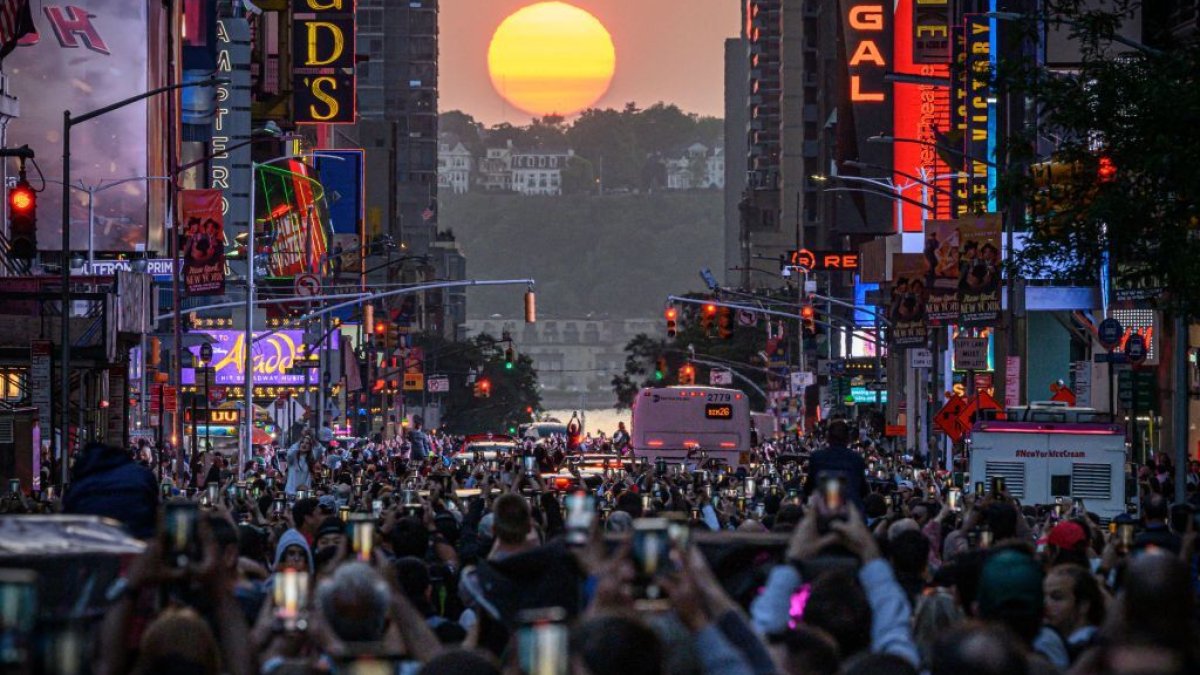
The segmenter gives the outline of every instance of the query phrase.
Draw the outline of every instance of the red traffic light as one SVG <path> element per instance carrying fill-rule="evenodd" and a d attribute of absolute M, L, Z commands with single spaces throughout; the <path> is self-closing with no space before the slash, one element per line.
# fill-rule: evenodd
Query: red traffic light
<path fill-rule="evenodd" d="M 15 214 L 20 214 L 30 212 L 36 208 L 36 194 L 27 183 L 19 183 L 9 191 L 9 203 L 10 211 Z"/>
<path fill-rule="evenodd" d="M 717 305 L 709 303 L 704 305 L 703 310 L 704 315 L 710 317 L 714 316 L 717 312 Z"/>
<path fill-rule="evenodd" d="M 665 318 L 669 321 L 676 321 L 678 314 L 678 310 L 673 307 L 668 307 L 664 312 Z"/>
<path fill-rule="evenodd" d="M 811 320 L 815 318 L 815 312 L 814 308 L 810 305 L 806 305 L 801 308 L 800 315 L 803 319 L 807 321 Z"/>
<path fill-rule="evenodd" d="M 381 335 L 386 333 L 387 328 L 386 324 L 380 322 L 376 322 L 374 326 L 374 330 L 376 334 Z"/>

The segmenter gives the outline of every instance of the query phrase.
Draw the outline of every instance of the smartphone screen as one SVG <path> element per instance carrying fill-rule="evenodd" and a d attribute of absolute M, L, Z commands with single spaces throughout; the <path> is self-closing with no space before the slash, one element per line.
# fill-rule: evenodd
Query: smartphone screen
<path fill-rule="evenodd" d="M 949 489 L 947 496 L 947 504 L 949 509 L 953 511 L 961 511 L 961 499 L 962 493 L 961 488 L 954 487 Z"/>
<path fill-rule="evenodd" d="M 522 458 L 524 471 L 531 476 L 535 472 L 537 465 L 537 460 L 535 456 L 531 455 L 527 455 Z"/>
<path fill-rule="evenodd" d="M 985 484 L 981 481 L 979 481 L 974 483 L 974 495 L 976 499 L 982 499 L 985 495 Z"/>
<path fill-rule="evenodd" d="M 581 545 L 586 544 L 595 514 L 595 498 L 589 493 L 582 491 L 576 491 L 566 496 L 566 537 L 568 545 Z"/>
<path fill-rule="evenodd" d="M 566 675 L 569 671 L 568 638 L 569 634 L 566 622 L 566 612 L 560 607 L 534 610 L 527 610 L 518 615 L 517 645 L 520 671 L 525 675 Z"/>
<path fill-rule="evenodd" d="M 186 567 L 190 561 L 196 557 L 198 545 L 197 535 L 198 511 L 197 503 L 181 501 L 167 503 L 164 507 L 162 524 L 163 534 L 163 555 L 167 564 L 179 568 Z"/>
<path fill-rule="evenodd" d="M 352 551 L 358 561 L 371 563 L 375 531 L 375 523 L 373 519 L 366 517 L 359 517 L 349 521 L 349 536 Z"/>
<path fill-rule="evenodd" d="M 829 511 L 834 512 L 842 510 L 845 504 L 844 497 L 844 478 L 831 476 L 824 478 L 821 482 L 821 492 L 825 505 Z"/>
<path fill-rule="evenodd" d="M 220 496 L 220 492 L 219 483 L 213 482 L 206 485 L 206 495 L 209 505 L 215 505 L 219 502 Z"/>
<path fill-rule="evenodd" d="M 384 506 L 383 500 L 379 499 L 374 499 L 372 502 L 372 513 L 374 517 L 378 518 L 382 513 Z"/>
<path fill-rule="evenodd" d="M 668 520 L 659 518 L 642 518 L 634 521 L 632 550 L 635 572 L 645 592 L 644 597 L 648 599 L 656 599 L 661 597 L 661 591 L 652 581 L 655 577 L 667 571 L 669 550 Z"/>
<path fill-rule="evenodd" d="M 273 597 L 275 618 L 283 630 L 288 632 L 304 630 L 307 626 L 304 617 L 308 603 L 309 589 L 309 577 L 307 573 L 291 569 L 286 569 L 274 574 L 273 581 Z"/>
<path fill-rule="evenodd" d="M 1135 538 L 1134 533 L 1134 523 L 1118 523 L 1117 528 L 1118 542 L 1126 551 L 1133 547 Z"/>
<path fill-rule="evenodd" d="M 0 569 L 0 647 L 0 663 L 4 672 L 25 672 L 21 667 L 31 662 L 34 646 L 34 635 L 39 613 L 37 593 L 37 573 L 32 569 Z"/>
<path fill-rule="evenodd" d="M 993 496 L 1000 496 L 1006 491 L 1006 482 L 1004 476 L 994 476 L 991 480 L 991 492 Z"/>

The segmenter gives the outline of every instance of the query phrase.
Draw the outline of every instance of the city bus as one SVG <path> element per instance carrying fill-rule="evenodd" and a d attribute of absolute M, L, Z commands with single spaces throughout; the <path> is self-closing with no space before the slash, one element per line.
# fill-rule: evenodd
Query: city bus
<path fill-rule="evenodd" d="M 708 457 L 732 466 L 748 465 L 751 447 L 749 399 L 741 390 L 703 386 L 673 386 L 661 388 L 647 388 L 639 391 L 632 406 L 631 445 L 635 455 L 653 460 L 663 458 L 672 463 L 683 463 L 691 454 L 694 461 L 697 451 L 703 451 Z"/>

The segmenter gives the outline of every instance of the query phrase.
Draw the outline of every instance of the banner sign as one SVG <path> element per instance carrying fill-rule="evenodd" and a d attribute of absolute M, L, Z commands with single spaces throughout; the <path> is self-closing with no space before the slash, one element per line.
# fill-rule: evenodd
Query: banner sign
<path fill-rule="evenodd" d="M 181 233 L 183 237 L 181 253 L 183 270 L 182 275 L 186 293 L 189 297 L 219 295 L 224 293 L 225 270 L 224 221 L 222 211 L 222 192 L 218 189 L 182 190 L 180 195 L 183 225 Z"/>
<path fill-rule="evenodd" d="M 293 55 L 293 118 L 296 123 L 351 124 L 355 121 L 356 99 L 355 60 L 356 56 L 355 35 L 355 0 L 293 0 L 293 30 L 292 35 Z"/>
<path fill-rule="evenodd" d="M 913 63 L 918 64 L 943 64 L 948 62 L 950 57 L 950 0 L 903 0 L 912 4 Z"/>
<path fill-rule="evenodd" d="M 989 214 L 981 217 L 958 219 L 957 223 L 959 238 L 959 279 L 958 283 L 959 323 L 964 326 L 991 326 L 997 323 L 1000 315 L 1001 265 L 1001 219 L 999 214 Z"/>
<path fill-rule="evenodd" d="M 966 46 L 964 26 L 956 25 L 951 28 L 951 45 L 952 65 L 950 83 L 950 104 L 949 131 L 940 141 L 953 149 L 964 148 L 967 129 L 967 100 Z M 967 215 L 970 203 L 970 183 L 966 166 L 962 166 L 951 181 L 951 213 L 955 218 Z"/>
<path fill-rule="evenodd" d="M 936 220 L 926 221 L 924 254 L 930 266 L 928 282 L 930 293 L 927 311 L 930 325 L 940 325 L 957 321 L 959 313 L 958 299 L 959 265 L 959 251 L 960 247 L 959 234 L 956 221 Z"/>
<path fill-rule="evenodd" d="M 899 347 L 924 347 L 926 343 L 926 311 L 929 294 L 926 283 L 928 271 L 928 263 L 924 255 L 915 253 L 909 254 L 893 254 L 893 277 L 892 300 L 888 314 L 891 325 L 892 344 Z"/>
<path fill-rule="evenodd" d="M 967 15 L 965 19 L 966 110 L 965 115 L 966 130 L 964 171 L 968 174 L 968 202 L 970 212 L 981 213 L 988 211 L 989 190 L 988 179 L 989 135 L 989 106 L 988 99 L 992 94 L 991 81 L 992 77 L 991 30 L 990 20 L 984 15 Z"/>

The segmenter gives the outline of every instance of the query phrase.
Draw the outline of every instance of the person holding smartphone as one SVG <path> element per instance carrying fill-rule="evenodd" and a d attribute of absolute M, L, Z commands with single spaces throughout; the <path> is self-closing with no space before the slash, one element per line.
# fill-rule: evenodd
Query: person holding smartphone
<path fill-rule="evenodd" d="M 804 488 L 806 498 L 812 495 L 822 483 L 823 479 L 829 476 L 840 476 L 845 479 L 844 490 L 844 497 L 847 502 L 854 505 L 860 514 L 865 511 L 863 500 L 870 491 L 865 474 L 866 465 L 862 456 L 849 448 L 851 433 L 850 425 L 843 419 L 830 420 L 826 433 L 826 447 L 813 453 L 810 459 L 808 475 Z"/>

